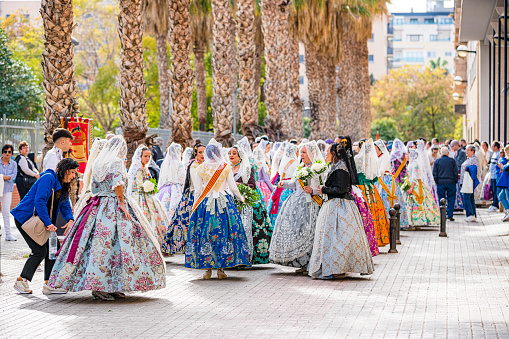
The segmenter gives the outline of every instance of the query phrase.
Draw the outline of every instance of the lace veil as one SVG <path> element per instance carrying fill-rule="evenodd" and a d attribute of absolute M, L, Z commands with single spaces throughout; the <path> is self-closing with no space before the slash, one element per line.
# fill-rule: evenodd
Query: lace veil
<path fill-rule="evenodd" d="M 379 175 L 378 162 L 376 151 L 372 139 L 369 139 L 363 143 L 359 154 L 355 156 L 355 160 L 357 171 L 364 174 L 367 180 L 372 180 Z"/>
<path fill-rule="evenodd" d="M 92 171 L 93 165 L 99 154 L 107 143 L 107 140 L 103 139 L 98 139 L 93 142 L 90 153 L 84 173 L 83 178 L 83 188 L 81 196 L 83 196 L 89 187 L 91 183 Z"/>
<path fill-rule="evenodd" d="M 299 164 L 299 157 L 297 153 L 299 149 L 297 145 L 289 144 L 285 150 L 279 166 L 279 173 L 281 178 L 291 178 L 293 175 Z"/>
<path fill-rule="evenodd" d="M 160 188 L 166 185 L 174 184 L 178 184 L 183 185 L 185 181 L 186 171 L 184 165 L 181 161 L 182 145 L 172 142 L 168 148 L 167 147 L 166 155 L 162 164 L 159 177 L 158 188 Z"/>
<path fill-rule="evenodd" d="M 131 165 L 128 172 L 128 182 L 127 195 L 131 196 L 132 195 L 132 191 L 133 185 L 137 171 L 141 168 L 143 167 L 141 161 L 142 152 L 147 150 L 150 151 L 150 150 L 146 145 L 142 144 L 135 150 L 132 160 Z M 147 165 L 148 166 L 150 165 L 150 161 Z M 149 159 L 152 160 L 152 156 Z"/>
<path fill-rule="evenodd" d="M 239 158 L 240 158 L 240 166 L 239 170 L 234 176 L 236 181 L 239 175 L 242 179 L 243 184 L 247 184 L 250 178 L 251 174 L 251 166 L 248 155 L 240 145 L 239 145 L 232 147 L 237 150 Z"/>
<path fill-rule="evenodd" d="M 270 177 L 272 178 L 277 175 L 279 169 L 279 165 L 282 157 L 286 148 L 288 143 L 284 142 L 276 150 L 272 160 Z"/>
<path fill-rule="evenodd" d="M 103 182 L 108 174 L 113 173 L 121 173 L 126 176 L 126 171 L 124 163 L 127 153 L 127 146 L 123 136 L 117 135 L 108 140 L 106 144 L 95 160 L 92 169 L 92 178 L 97 182 Z"/>
<path fill-rule="evenodd" d="M 392 170 L 391 165 L 390 157 L 389 153 L 385 144 L 382 140 L 376 140 L 375 144 L 381 152 L 382 153 L 378 158 L 378 163 L 381 176 L 382 175 L 386 173 L 391 173 Z"/>
<path fill-rule="evenodd" d="M 428 156 L 428 153 L 425 147 L 425 144 L 423 140 L 418 140 L 417 142 L 418 160 L 418 164 L 422 171 L 423 178 L 422 179 L 423 182 L 433 193 L 435 184 Z"/>
<path fill-rule="evenodd" d="M 400 139 L 396 138 L 395 139 L 392 145 L 392 149 L 390 155 L 390 161 L 393 162 L 396 160 L 400 160 L 407 152 L 408 154 L 408 150 L 404 144 Z"/>
<path fill-rule="evenodd" d="M 186 169 L 193 158 L 193 148 L 189 147 L 187 147 L 184 151 L 182 157 L 182 162 L 185 167 Z"/>

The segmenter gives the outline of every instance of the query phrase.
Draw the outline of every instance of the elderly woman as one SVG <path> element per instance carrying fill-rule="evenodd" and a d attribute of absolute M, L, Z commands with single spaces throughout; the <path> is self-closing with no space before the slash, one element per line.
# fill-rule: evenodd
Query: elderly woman
<path fill-rule="evenodd" d="M 475 153 L 475 146 L 469 145 L 466 149 L 467 160 L 463 162 L 461 166 L 460 179 L 461 191 L 466 212 L 465 222 L 477 222 L 476 215 L 476 209 L 474 191 L 477 186 L 480 182 L 480 174 L 481 174 L 479 161 Z"/>
<path fill-rule="evenodd" d="M 28 158 L 29 150 L 29 146 L 26 141 L 22 141 L 18 147 L 20 153 L 15 160 L 18 166 L 16 179 L 15 180 L 19 195 L 21 201 L 39 177 L 39 173 L 34 163 Z"/>
<path fill-rule="evenodd" d="M 6 239 L 6 241 L 15 241 L 18 240 L 11 235 L 10 224 L 10 217 L 9 213 L 11 206 L 14 183 L 17 173 L 17 166 L 15 161 L 11 159 L 13 152 L 13 145 L 7 144 L 2 147 L 2 155 L 0 165 L 0 174 L 2 177 L 3 194 L 1 197 L 2 213 L 4 224 Z"/>

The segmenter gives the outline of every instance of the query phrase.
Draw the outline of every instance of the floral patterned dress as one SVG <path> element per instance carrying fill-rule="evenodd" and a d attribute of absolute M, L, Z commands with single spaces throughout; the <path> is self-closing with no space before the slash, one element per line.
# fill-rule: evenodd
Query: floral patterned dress
<path fill-rule="evenodd" d="M 248 248 L 246 236 L 237 207 L 232 196 L 226 190 L 226 182 L 230 174 L 233 186 L 234 184 L 230 165 L 225 164 L 226 168 L 222 172 L 211 191 L 199 204 L 190 217 L 185 254 L 185 267 L 196 269 L 215 269 L 242 266 L 250 266 L 250 260 L 251 254 Z M 201 164 L 197 169 L 197 174 L 207 183 L 214 174 L 214 169 Z"/>
<path fill-rule="evenodd" d="M 144 215 L 150 223 L 151 228 L 159 243 L 162 244 L 164 240 L 164 237 L 170 224 L 166 210 L 153 192 L 145 192 L 143 188 L 143 184 L 152 178 L 147 167 L 141 167 L 134 176 L 134 181 L 132 184 L 132 199 L 137 202 Z"/>
<path fill-rule="evenodd" d="M 166 270 L 164 261 L 160 251 L 158 242 L 153 235 L 148 221 L 132 198 L 126 196 L 125 205 L 133 220 L 128 219 L 120 208 L 114 189 L 121 184 L 126 189 L 125 184 L 127 177 L 124 169 L 124 173 L 109 173 L 102 182 L 92 181 L 92 197 L 76 219 L 65 240 L 59 252 L 49 280 L 49 286 L 75 292 L 85 290 L 101 291 L 109 293 L 124 291 L 146 291 L 164 288 Z"/>
<path fill-rule="evenodd" d="M 417 162 L 409 165 L 408 170 L 408 177 L 410 184 L 415 183 L 414 189 L 415 193 L 409 194 L 405 193 L 405 196 L 409 218 L 409 226 L 422 226 L 439 225 L 440 221 L 440 217 L 438 207 L 429 189 L 418 177 L 419 170 Z"/>
<path fill-rule="evenodd" d="M 379 192 L 386 209 L 387 215 L 389 215 L 389 212 L 393 207 L 395 203 L 400 203 L 400 228 L 408 228 L 409 224 L 407 210 L 406 201 L 403 196 L 403 194 L 393 175 L 389 174 L 380 176 L 377 183 L 376 181 L 375 186 Z"/>
<path fill-rule="evenodd" d="M 354 198 L 360 214 L 363 221 L 364 229 L 370 249 L 372 256 L 375 256 L 379 254 L 379 250 L 378 243 L 375 231 L 375 228 L 373 220 L 369 207 L 362 192 L 358 186 L 352 185 L 352 194 Z"/>
<path fill-rule="evenodd" d="M 171 220 L 180 201 L 182 196 L 183 185 L 179 184 L 170 184 L 164 186 L 158 191 L 157 196 L 158 200 L 160 201 L 164 208 L 167 213 L 168 219 Z"/>

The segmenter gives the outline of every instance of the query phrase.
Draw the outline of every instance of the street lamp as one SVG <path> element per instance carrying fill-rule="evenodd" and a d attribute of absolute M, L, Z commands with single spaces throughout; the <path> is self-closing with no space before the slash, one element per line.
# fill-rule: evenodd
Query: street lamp
<path fill-rule="evenodd" d="M 499 37 L 498 33 L 493 36 L 493 40 L 495 45 L 500 47 L 504 47 L 505 46 L 505 42 L 507 39 L 507 35 L 505 39 L 503 37 Z"/>
<path fill-rule="evenodd" d="M 476 53 L 476 51 L 472 51 L 468 50 L 467 46 L 465 45 L 459 45 L 456 50 L 459 57 L 461 58 L 465 58 L 468 54 L 469 53 Z"/>
<path fill-rule="evenodd" d="M 454 80 L 455 85 L 459 86 L 463 84 L 463 83 L 467 83 L 467 81 L 462 79 L 462 77 L 460 76 L 456 76 L 455 75 Z"/>
<path fill-rule="evenodd" d="M 457 101 L 461 98 L 462 98 L 464 97 L 459 95 L 461 94 L 459 94 L 455 92 L 455 93 L 452 94 L 452 96 L 453 100 Z"/>

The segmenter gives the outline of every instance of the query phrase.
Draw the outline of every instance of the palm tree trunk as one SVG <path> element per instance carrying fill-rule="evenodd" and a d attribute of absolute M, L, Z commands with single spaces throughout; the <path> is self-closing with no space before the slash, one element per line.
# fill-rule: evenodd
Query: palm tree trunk
<path fill-rule="evenodd" d="M 310 127 L 311 131 L 310 138 L 315 140 L 319 139 L 321 134 L 320 117 L 320 106 L 321 102 L 320 97 L 320 84 L 321 80 L 319 76 L 319 66 L 316 48 L 310 43 L 306 44 L 305 53 L 306 75 L 308 79 L 308 86 L 310 110 Z"/>
<path fill-rule="evenodd" d="M 241 119 L 240 111 L 238 107 L 238 92 L 236 93 L 238 86 L 239 63 L 237 59 L 236 31 L 236 22 L 232 15 L 230 22 L 229 32 L 230 50 L 230 56 L 231 60 L 230 63 L 231 67 L 230 70 L 232 91 L 232 95 L 237 97 L 234 99 L 236 100 L 235 115 L 236 113 L 235 120 L 236 125 L 234 129 L 236 132 L 239 125 L 240 125 Z"/>
<path fill-rule="evenodd" d="M 60 118 L 74 116 L 78 111 L 78 102 L 76 98 L 76 88 L 75 67 L 73 61 L 74 51 L 71 39 L 73 27 L 73 5 L 72 0 L 42 0 L 40 12 L 43 20 L 45 47 L 42 56 L 43 89 L 45 94 L 44 113 L 45 145 L 43 151 L 43 155 L 53 146 L 53 142 L 50 138 L 55 128 L 61 126 Z"/>
<path fill-rule="evenodd" d="M 230 27 L 232 18 L 228 1 L 220 0 L 211 0 L 214 21 L 213 26 L 212 60 L 213 74 L 213 84 L 212 111 L 214 118 L 214 129 L 215 137 L 218 142 L 222 142 L 224 146 L 229 146 L 233 143 L 232 132 L 232 120 L 233 104 L 232 100 L 233 92 L 231 69 L 231 52 Z"/>
<path fill-rule="evenodd" d="M 242 0 L 237 2 L 237 26 L 238 44 L 237 55 L 239 70 L 239 83 L 240 87 L 239 104 L 239 110 L 241 118 L 241 126 L 243 135 L 247 136 L 251 142 L 254 141 L 253 129 L 258 125 L 258 87 L 256 83 L 255 69 L 256 61 L 255 29 L 254 24 L 255 15 L 254 2 L 251 0 Z"/>
<path fill-rule="evenodd" d="M 277 35 L 278 53 L 278 61 L 277 59 L 279 74 L 279 107 L 281 114 L 281 119 L 284 132 L 286 135 L 293 134 L 290 127 L 291 115 L 291 102 L 292 100 L 290 91 L 291 67 L 291 52 L 292 44 L 289 31 L 289 2 L 284 2 L 277 7 L 277 25 L 275 30 Z"/>
<path fill-rule="evenodd" d="M 326 139 L 328 127 L 328 112 L 329 106 L 327 101 L 327 97 L 326 64 L 326 58 L 322 55 L 318 53 L 317 62 L 319 83 L 319 98 L 320 102 L 319 107 L 318 123 L 320 127 L 319 134 L 318 132 L 319 139 Z"/>
<path fill-rule="evenodd" d="M 194 140 L 192 136 L 193 126 L 193 121 L 191 114 L 193 83 L 193 73 L 190 63 L 190 50 L 191 38 L 189 14 L 189 10 L 190 0 L 171 0 L 169 7 L 169 18 L 170 24 L 169 35 L 170 47 L 172 58 L 170 74 L 172 114 L 170 118 L 171 126 L 171 141 L 179 144 L 184 147 L 188 146 L 192 146 Z"/>
<path fill-rule="evenodd" d="M 303 103 L 300 99 L 300 74 L 299 70 L 300 66 L 299 59 L 299 40 L 294 36 L 291 40 L 290 52 L 289 63 L 290 61 L 289 78 L 289 90 L 291 97 L 291 101 L 289 121 L 289 129 L 290 133 L 289 136 L 298 139 L 302 138 L 303 127 L 302 110 Z"/>
<path fill-rule="evenodd" d="M 118 18 L 119 22 L 118 32 L 120 37 L 121 49 L 120 81 L 120 123 L 128 148 L 128 163 L 139 143 L 144 141 L 148 128 L 146 109 L 146 97 L 145 99 L 146 86 L 143 73 L 143 55 L 142 44 L 143 32 L 142 27 L 141 4 L 141 0 L 119 0 L 120 10 Z"/>
<path fill-rule="evenodd" d="M 206 84 L 205 75 L 204 52 L 204 47 L 200 39 L 196 39 L 194 47 L 196 81 L 197 95 L 197 113 L 199 124 L 199 131 L 205 131 L 207 116 L 207 101 Z"/>
<path fill-rule="evenodd" d="M 361 120 L 363 123 L 361 132 L 364 137 L 369 137 L 370 133 L 371 119 L 371 103 L 370 99 L 371 89 L 369 71 L 369 53 L 367 44 L 367 40 L 361 42 L 357 42 L 358 47 L 354 50 L 358 51 L 358 55 L 356 56 L 356 60 L 358 60 L 358 66 L 356 69 L 357 73 L 355 75 L 359 82 L 358 86 L 358 90 L 361 94 L 362 109 L 359 113 L 361 116 Z"/>
<path fill-rule="evenodd" d="M 327 105 L 328 109 L 327 120 L 327 137 L 325 138 L 330 138 L 334 139 L 338 135 L 336 119 L 336 115 L 337 111 L 336 106 L 336 68 L 334 64 L 331 60 L 327 60 L 326 69 L 327 91 Z"/>
<path fill-rule="evenodd" d="M 255 16 L 255 46 L 256 50 L 255 63 L 255 87 L 256 85 L 255 91 L 258 98 L 257 103 L 257 114 L 258 118 L 256 120 L 257 125 L 259 122 L 258 102 L 261 100 L 261 92 L 262 88 L 260 83 L 261 79 L 262 64 L 264 49 L 264 44 L 263 40 L 262 27 L 261 16 Z"/>
<path fill-rule="evenodd" d="M 278 61 L 279 50 L 278 45 L 278 35 L 276 31 L 278 27 L 277 5 L 274 0 L 262 0 L 261 4 L 262 20 L 262 29 L 264 37 L 265 53 L 265 77 L 264 90 L 267 115 L 265 125 L 268 131 L 271 131 L 272 136 L 269 136 L 274 140 L 281 140 L 283 137 L 280 129 L 281 125 L 279 93 L 280 87 Z"/>
<path fill-rule="evenodd" d="M 157 31 L 156 36 L 157 62 L 158 66 L 159 83 L 160 105 L 160 116 L 159 127 L 167 130 L 170 126 L 169 122 L 170 108 L 170 90 L 168 74 L 169 73 L 168 66 L 167 43 L 167 35 L 164 33 L 162 34 Z"/>

